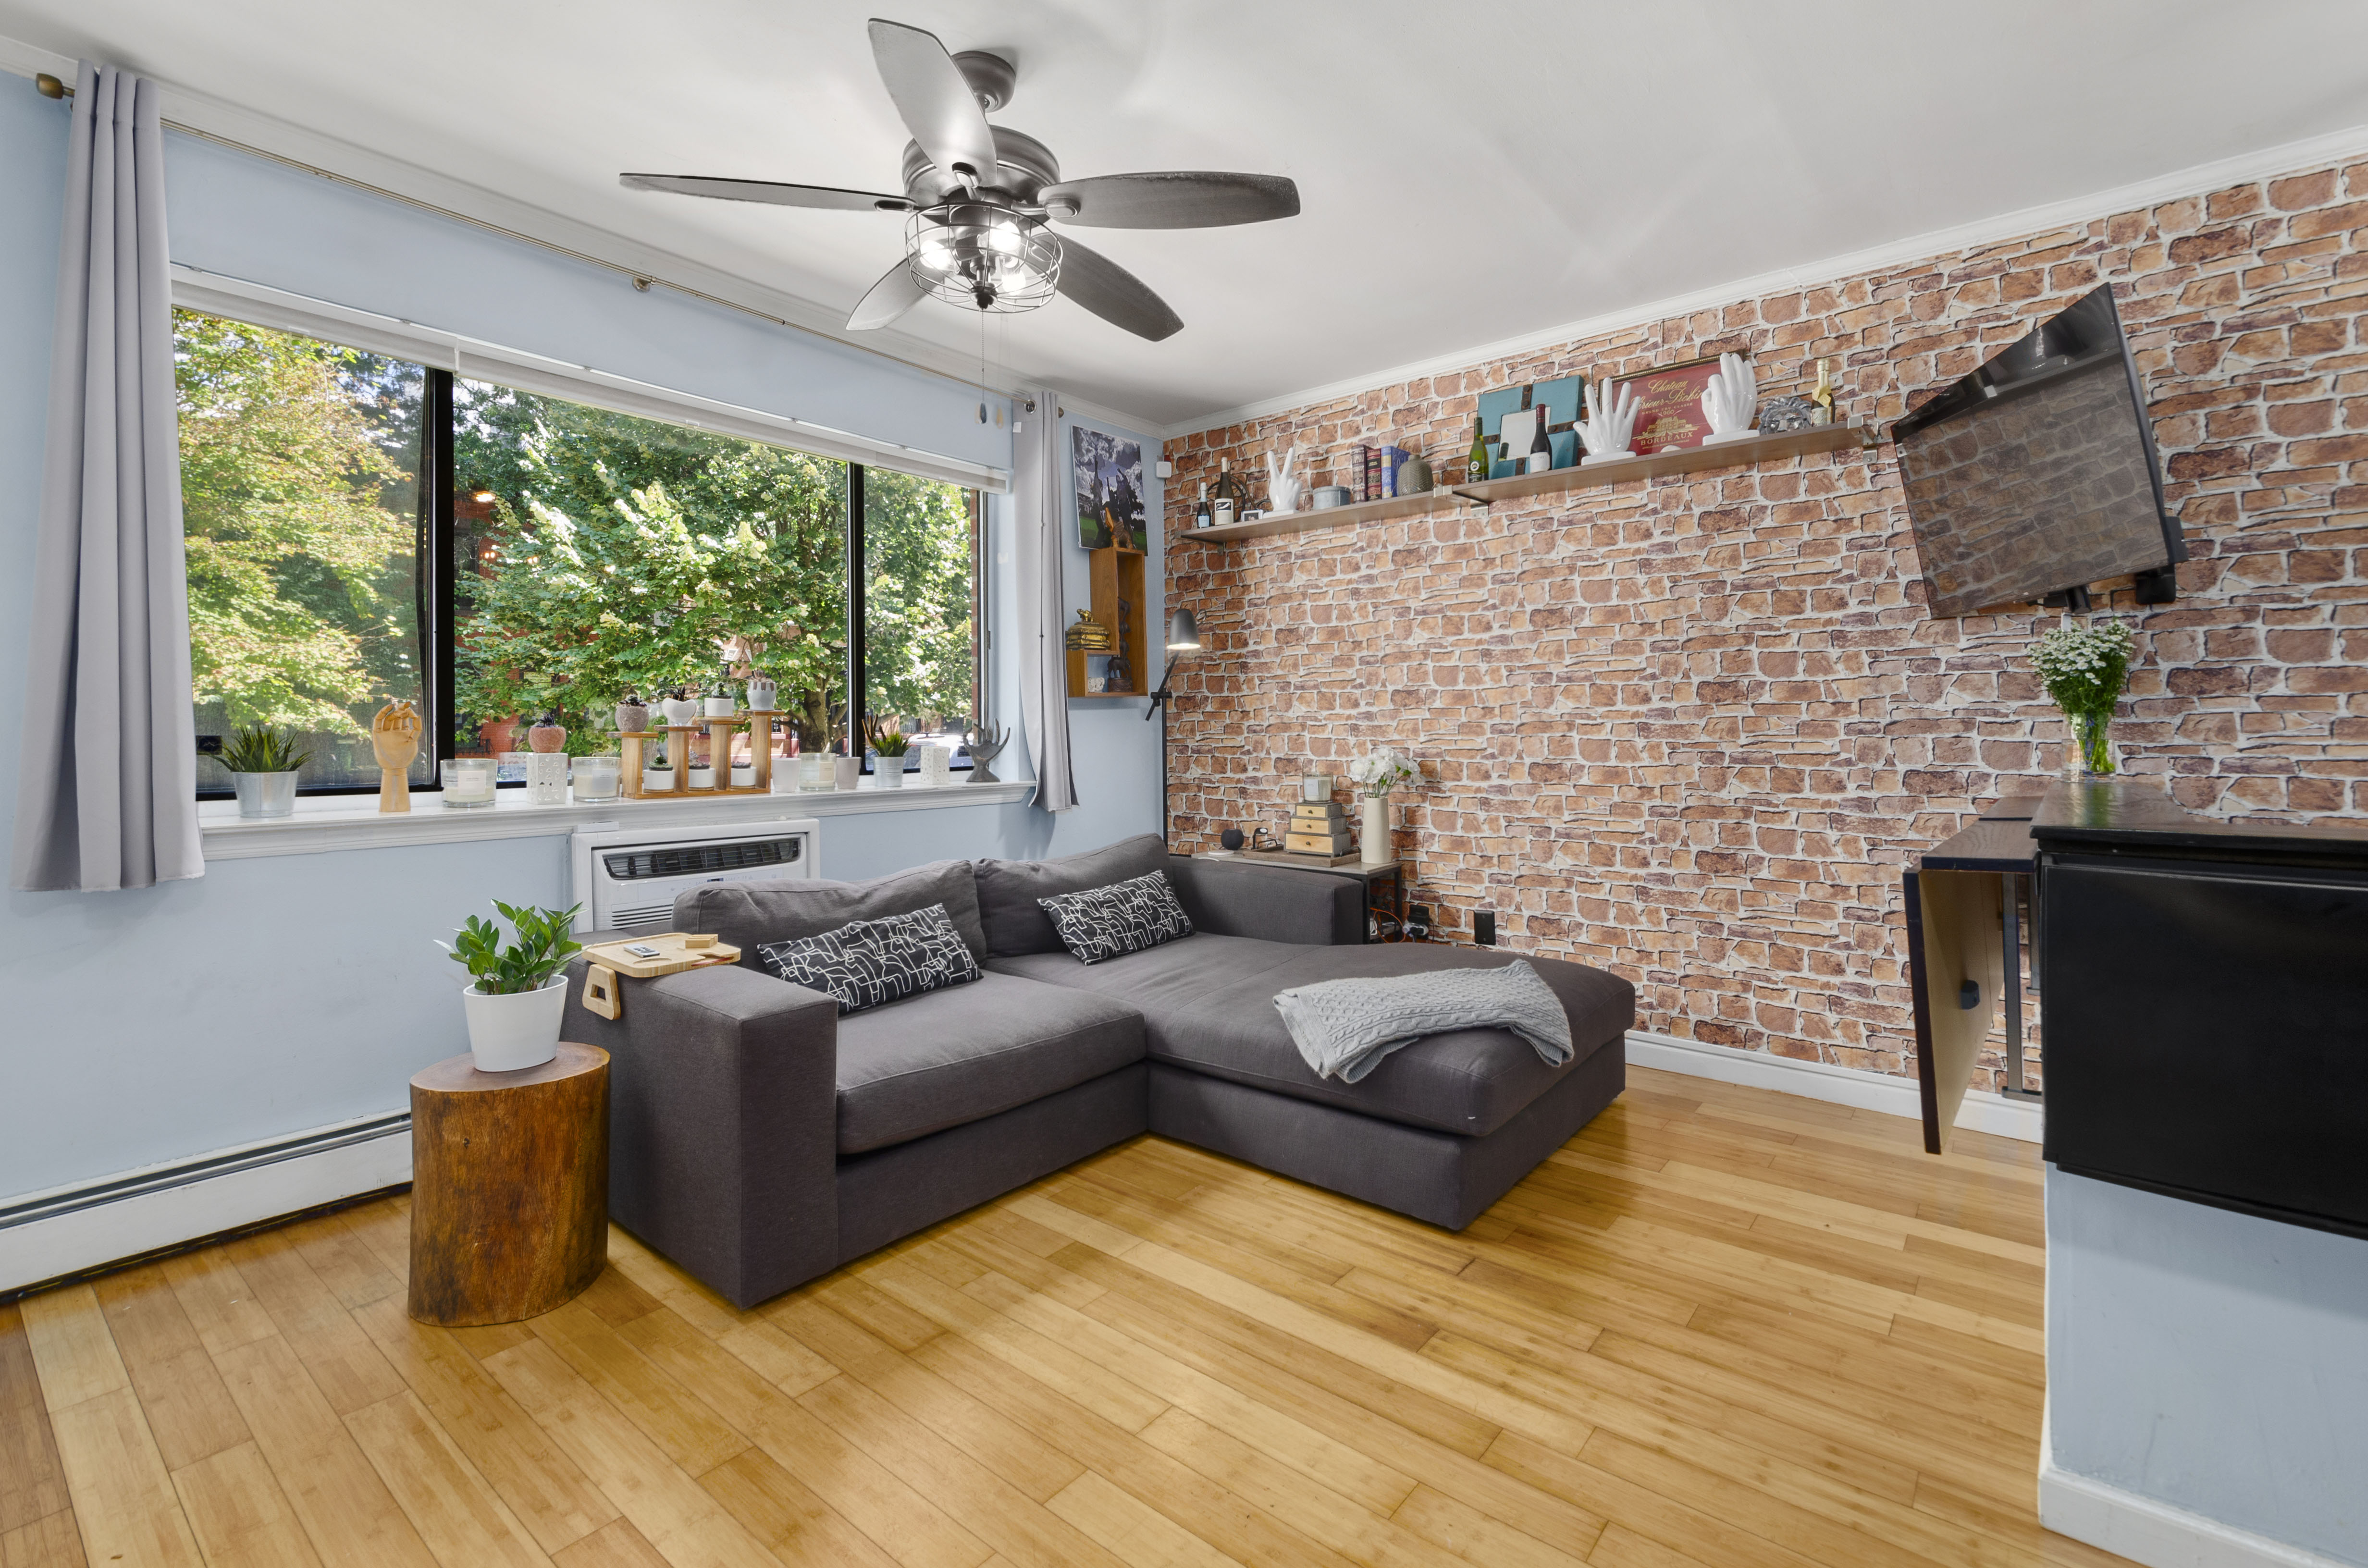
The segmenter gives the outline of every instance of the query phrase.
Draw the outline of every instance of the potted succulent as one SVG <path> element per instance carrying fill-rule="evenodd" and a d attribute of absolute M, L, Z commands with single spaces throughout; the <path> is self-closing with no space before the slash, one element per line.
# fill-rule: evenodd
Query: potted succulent
<path fill-rule="evenodd" d="M 705 695 L 705 716 L 712 718 L 730 718 L 735 716 L 737 710 L 736 702 L 731 691 L 727 672 L 727 677 L 718 679 Z"/>
<path fill-rule="evenodd" d="M 865 735 L 876 760 L 874 768 L 875 789 L 900 789 L 904 781 L 904 760 L 911 745 L 909 738 L 896 731 L 886 729 L 882 721 L 873 720 L 866 722 Z"/>
<path fill-rule="evenodd" d="M 688 688 L 677 686 L 664 695 L 662 706 L 666 723 L 670 726 L 686 726 L 695 723 L 701 716 L 701 702 L 688 696 Z"/>
<path fill-rule="evenodd" d="M 759 671 L 752 671 L 746 683 L 746 708 L 756 712 L 769 712 L 775 710 L 778 689 L 776 682 Z"/>
<path fill-rule="evenodd" d="M 495 910 L 513 926 L 516 939 L 504 943 L 499 925 L 472 915 L 456 933 L 456 942 L 436 942 L 473 976 L 462 994 L 473 1060 L 479 1072 L 510 1072 L 536 1066 L 554 1059 L 563 1020 L 568 960 L 582 949 L 568 934 L 579 904 L 563 912 L 495 902 Z"/>
<path fill-rule="evenodd" d="M 258 724 L 236 728 L 221 753 L 221 760 L 230 771 L 242 818 L 278 818 L 292 816 L 298 774 L 310 759 L 310 753 L 299 745 L 299 733 L 292 728 Z"/>
<path fill-rule="evenodd" d="M 649 724 L 650 710 L 634 691 L 629 690 L 618 701 L 615 708 L 616 727 L 621 733 L 645 733 Z"/>
<path fill-rule="evenodd" d="M 528 730 L 527 736 L 529 748 L 534 754 L 557 754 L 564 751 L 568 732 L 556 710 L 541 715 Z"/>

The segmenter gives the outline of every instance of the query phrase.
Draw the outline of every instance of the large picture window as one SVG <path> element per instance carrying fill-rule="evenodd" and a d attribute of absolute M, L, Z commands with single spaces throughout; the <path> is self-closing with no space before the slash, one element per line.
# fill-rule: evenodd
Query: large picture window
<path fill-rule="evenodd" d="M 800 751 L 860 741 L 866 720 L 954 747 L 978 713 L 978 496 L 967 488 L 492 384 L 183 309 L 176 312 L 196 709 L 200 739 L 255 722 L 298 728 L 313 755 L 300 783 L 306 791 L 376 789 L 369 718 L 389 696 L 414 701 L 436 743 L 413 767 L 414 785 L 431 785 L 435 757 L 512 753 L 536 717 L 556 715 L 576 754 L 611 749 L 616 701 L 768 676 Z M 200 793 L 227 792 L 227 773 L 203 760 Z"/>

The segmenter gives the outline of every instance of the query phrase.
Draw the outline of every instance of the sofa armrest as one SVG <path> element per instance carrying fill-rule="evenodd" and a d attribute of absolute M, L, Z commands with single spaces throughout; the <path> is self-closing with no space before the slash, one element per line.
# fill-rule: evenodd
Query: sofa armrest
<path fill-rule="evenodd" d="M 1364 883 L 1358 879 L 1249 862 L 1171 855 L 1166 869 L 1195 928 L 1215 934 L 1305 945 L 1354 945 L 1365 940 Z"/>
<path fill-rule="evenodd" d="M 734 966 L 708 967 L 649 981 L 620 980 L 624 1016 L 612 1021 L 584 1006 L 585 958 L 570 964 L 564 1036 L 610 1052 L 610 1217 L 744 1309 L 836 1267 L 837 1260 L 836 1040 L 837 1006 L 831 998 L 764 973 Z"/>

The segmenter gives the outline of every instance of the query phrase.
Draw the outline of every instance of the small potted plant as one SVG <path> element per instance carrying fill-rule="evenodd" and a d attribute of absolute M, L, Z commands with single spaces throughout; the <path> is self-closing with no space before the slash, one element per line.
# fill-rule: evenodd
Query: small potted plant
<path fill-rule="evenodd" d="M 704 716 L 711 718 L 734 718 L 737 711 L 737 706 L 731 690 L 728 676 L 717 680 L 705 695 Z"/>
<path fill-rule="evenodd" d="M 2040 636 L 2029 655 L 2051 699 L 2065 714 L 2075 739 L 2080 776 L 2091 778 L 2110 777 L 2116 771 L 2108 740 L 2108 728 L 2126 683 L 2135 644 L 2127 625 L 2114 619 L 2091 626 L 2062 625 Z"/>
<path fill-rule="evenodd" d="M 541 756 L 564 752 L 568 733 L 558 711 L 545 711 L 527 731 L 528 743 L 532 753 Z"/>
<path fill-rule="evenodd" d="M 643 733 L 648 730 L 650 710 L 634 691 L 629 689 L 618 701 L 615 708 L 616 729 L 624 733 Z"/>
<path fill-rule="evenodd" d="M 777 683 L 760 671 L 752 670 L 746 683 L 746 706 L 751 711 L 768 712 L 775 710 L 778 691 Z"/>
<path fill-rule="evenodd" d="M 436 942 L 473 976 L 462 994 L 473 1060 L 479 1072 L 513 1072 L 539 1065 L 554 1059 L 564 1015 L 567 960 L 582 948 L 569 934 L 578 905 L 563 912 L 495 902 L 495 910 L 513 926 L 516 939 L 504 943 L 499 925 L 472 915 L 456 933 L 456 942 Z"/>
<path fill-rule="evenodd" d="M 230 771 L 242 818 L 277 818 L 292 816 L 298 774 L 311 759 L 293 728 L 259 724 L 236 728 L 221 753 L 221 760 Z"/>
<path fill-rule="evenodd" d="M 904 761 L 912 742 L 902 733 L 887 729 L 882 721 L 874 719 L 866 722 L 865 735 L 875 758 L 874 774 L 876 789 L 900 789 L 904 781 Z"/>
<path fill-rule="evenodd" d="M 1361 860 L 1367 864 L 1384 864 L 1395 858 L 1389 823 L 1388 796 L 1393 790 L 1418 777 L 1413 762 L 1384 746 L 1352 761 L 1348 771 L 1349 779 L 1358 786 L 1364 796 L 1360 851 Z"/>

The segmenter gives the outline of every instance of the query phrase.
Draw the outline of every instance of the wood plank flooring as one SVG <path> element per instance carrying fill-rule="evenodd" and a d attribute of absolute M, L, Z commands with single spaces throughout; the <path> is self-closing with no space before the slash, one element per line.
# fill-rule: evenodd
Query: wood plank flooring
<path fill-rule="evenodd" d="M 2032 1507 L 2043 1383 L 2040 1166 L 2032 1146 L 1961 1131 L 1948 1157 L 1926 1157 L 1911 1122 L 1637 1068 L 1625 1096 L 1466 1232 L 1455 1236 L 1159 1139 L 1139 1139 L 750 1312 L 737 1312 L 620 1231 L 603 1279 L 567 1307 L 521 1325 L 442 1332 L 404 1316 L 406 1200 L 388 1199 L 0 1306 L 0 1568 L 153 1563 L 620 1567 L 850 1563 L 858 1568 L 1398 1568 L 1414 1563 L 1521 1568 L 1802 1568 L 1805 1563 L 2095 1568 L 2121 1561 L 2039 1528 Z"/>

